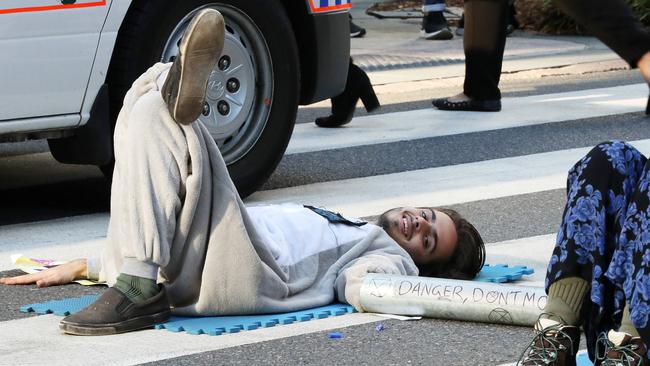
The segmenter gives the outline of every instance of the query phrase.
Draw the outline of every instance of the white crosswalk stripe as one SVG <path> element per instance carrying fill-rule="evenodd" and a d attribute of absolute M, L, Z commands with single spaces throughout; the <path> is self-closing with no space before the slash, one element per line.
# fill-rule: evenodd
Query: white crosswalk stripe
<path fill-rule="evenodd" d="M 87 365 L 90 359 L 93 365 L 130 365 L 242 345 L 298 335 L 377 321 L 378 316 L 358 313 L 305 322 L 298 322 L 293 324 L 217 336 L 199 335 L 191 335 L 183 332 L 175 333 L 163 330 L 147 330 L 117 335 L 94 337 L 82 337 L 66 336 L 59 333 L 58 324 L 60 317 L 52 315 L 47 315 L 0 323 L 4 338 L 0 344 L 0 364 L 5 365 L 29 364 L 40 365 L 46 363 L 50 365 Z"/>
<path fill-rule="evenodd" d="M 380 175 L 304 185 L 257 192 L 245 200 L 249 204 L 296 202 L 326 207 L 353 216 L 362 217 L 376 215 L 390 208 L 405 205 L 443 206 L 559 189 L 564 188 L 567 168 L 588 151 L 589 146 L 563 150 Z M 503 100 L 504 111 L 497 114 L 465 113 L 445 113 L 431 109 L 366 116 L 356 119 L 348 129 L 319 129 L 310 124 L 297 126 L 287 154 L 294 154 L 466 133 L 526 126 L 639 111 L 644 107 L 647 85 L 631 85 Z M 41 364 L 45 359 L 51 364 L 86 364 L 90 359 L 95 364 L 136 364 L 325 330 L 377 321 L 377 317 L 367 314 L 353 314 L 344 316 L 272 328 L 213 337 L 152 330 L 109 337 L 79 338 L 61 335 L 57 328 L 58 317 L 50 315 L 0 322 L 3 337 L 0 341 L 0 364 Z M 19 252 L 31 257 L 66 259 L 98 253 L 104 239 L 109 218 L 107 213 L 15 225 L 0 226 L 0 271 L 12 269 L 8 256 Z M 553 232 L 541 236 L 518 238 L 488 245 L 488 263 L 526 264 L 536 270 L 535 275 L 522 281 L 524 285 L 543 286 L 545 268 L 555 240 Z M 650 155 L 650 139 L 631 142 L 644 153 Z M 157 344 L 156 351 L 151 351 L 151 344 Z M 36 359 L 33 349 L 40 350 Z"/>
<path fill-rule="evenodd" d="M 330 149 L 426 138 L 533 125 L 632 112 L 638 111 L 643 108 L 647 97 L 647 84 L 637 84 L 625 86 L 595 89 L 572 92 L 502 99 L 503 109 L 501 113 L 459 112 L 450 113 L 431 108 L 420 110 L 379 115 L 371 115 L 355 118 L 353 128 L 337 129 L 321 129 L 312 124 L 297 124 L 286 154 L 320 151 Z"/>

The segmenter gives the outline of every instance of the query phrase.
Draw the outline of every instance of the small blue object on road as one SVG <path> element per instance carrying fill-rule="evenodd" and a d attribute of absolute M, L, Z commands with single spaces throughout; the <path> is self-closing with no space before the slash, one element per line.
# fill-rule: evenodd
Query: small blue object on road
<path fill-rule="evenodd" d="M 524 266 L 519 265 L 511 266 L 504 264 L 497 264 L 495 265 L 485 264 L 475 279 L 475 281 L 501 283 L 512 282 L 521 279 L 525 275 L 530 275 L 534 273 L 534 269 Z"/>
<path fill-rule="evenodd" d="M 343 338 L 343 334 L 339 332 L 331 332 L 333 333 L 329 333 L 329 335 L 328 335 L 330 339 L 339 339 Z"/>
<path fill-rule="evenodd" d="M 381 323 L 380 323 L 376 326 L 375 330 L 379 332 L 379 331 L 383 331 L 384 329 L 384 325 Z"/>

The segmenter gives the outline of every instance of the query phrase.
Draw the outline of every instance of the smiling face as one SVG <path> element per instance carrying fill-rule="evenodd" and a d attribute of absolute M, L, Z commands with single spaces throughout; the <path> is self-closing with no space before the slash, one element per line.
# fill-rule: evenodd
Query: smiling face
<path fill-rule="evenodd" d="M 450 259 L 457 245 L 457 234 L 455 224 L 447 214 L 430 208 L 423 208 L 404 207 L 393 209 L 383 214 L 379 219 L 379 223 L 390 236 L 403 248 L 408 252 L 416 264 L 421 265 L 435 263 L 445 263 Z"/>

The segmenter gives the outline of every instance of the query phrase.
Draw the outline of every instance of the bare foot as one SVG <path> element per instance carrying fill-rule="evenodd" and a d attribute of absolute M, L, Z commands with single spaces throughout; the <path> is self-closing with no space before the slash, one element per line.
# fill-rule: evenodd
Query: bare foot
<path fill-rule="evenodd" d="M 637 63 L 637 66 L 643 77 L 648 84 L 650 84 L 650 52 L 646 52 L 642 57 Z"/>
<path fill-rule="evenodd" d="M 469 101 L 472 99 L 463 93 L 459 93 L 459 94 L 452 96 L 446 99 L 450 102 L 455 103 Z"/>

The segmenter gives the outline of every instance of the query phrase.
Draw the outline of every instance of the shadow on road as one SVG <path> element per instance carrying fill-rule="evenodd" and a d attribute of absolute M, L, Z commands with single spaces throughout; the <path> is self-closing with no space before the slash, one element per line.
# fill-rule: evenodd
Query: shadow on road
<path fill-rule="evenodd" d="M 110 189 L 109 184 L 102 178 L 90 178 L 78 180 L 69 181 L 29 187 L 10 189 L 0 191 L 0 225 L 5 225 L 37 221 L 100 212 L 105 212 L 109 211 Z"/>

